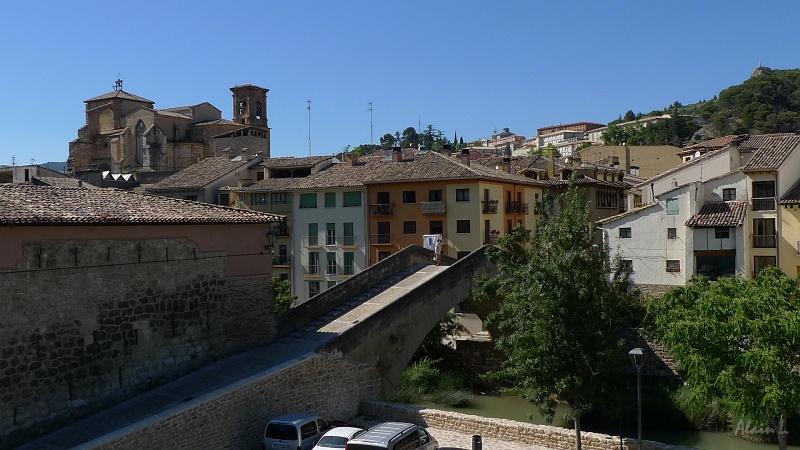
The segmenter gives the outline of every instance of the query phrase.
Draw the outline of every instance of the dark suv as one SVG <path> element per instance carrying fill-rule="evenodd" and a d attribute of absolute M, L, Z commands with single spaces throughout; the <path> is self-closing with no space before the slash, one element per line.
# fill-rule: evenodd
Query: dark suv
<path fill-rule="evenodd" d="M 349 440 L 345 448 L 347 450 L 435 450 L 439 448 L 438 442 L 431 436 L 425 428 L 415 424 L 398 422 L 385 422 L 371 428 L 366 432 L 357 436 L 356 438 Z"/>

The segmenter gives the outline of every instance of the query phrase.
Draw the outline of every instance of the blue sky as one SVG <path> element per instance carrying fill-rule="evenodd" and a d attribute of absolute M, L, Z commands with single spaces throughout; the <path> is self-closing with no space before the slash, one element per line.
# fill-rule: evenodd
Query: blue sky
<path fill-rule="evenodd" d="M 311 123 L 312 152 L 316 155 L 338 153 L 346 146 L 370 143 L 369 101 L 373 104 L 373 142 L 385 133 L 431 124 L 451 138 L 455 131 L 467 141 L 485 137 L 505 127 L 530 138 L 541 126 L 578 121 L 609 122 L 629 109 L 645 113 L 679 101 L 685 104 L 713 97 L 726 87 L 743 82 L 758 64 L 778 69 L 799 68 L 800 43 L 795 23 L 800 14 L 800 2 L 790 1 L 504 1 L 265 1 L 50 1 L 0 1 L 0 47 L 4 62 L 0 77 L 0 164 L 10 164 L 14 154 L 18 164 L 67 160 L 68 145 L 85 121 L 83 100 L 111 91 L 119 74 L 125 91 L 153 100 L 159 109 L 210 101 L 229 119 L 232 115 L 231 86 L 252 83 L 268 88 L 268 112 L 273 156 L 307 156 L 309 126 L 307 100 L 312 100 Z"/>

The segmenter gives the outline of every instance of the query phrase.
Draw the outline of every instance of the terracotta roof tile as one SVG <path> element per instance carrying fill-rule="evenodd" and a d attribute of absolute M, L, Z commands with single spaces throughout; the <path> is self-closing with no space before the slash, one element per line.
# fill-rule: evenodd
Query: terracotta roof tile
<path fill-rule="evenodd" d="M 747 209 L 747 202 L 730 201 L 728 202 L 721 202 L 707 203 L 702 207 L 700 212 L 687 220 L 685 225 L 689 227 L 703 228 L 716 227 L 740 227 L 743 225 Z"/>
<path fill-rule="evenodd" d="M 272 169 L 304 168 L 309 168 L 321 162 L 334 158 L 334 156 L 313 156 L 309 157 L 298 157 L 300 158 L 290 157 L 268 158 L 264 160 L 263 164 L 265 168 Z"/>
<path fill-rule="evenodd" d="M 800 145 L 800 135 L 788 134 L 783 134 L 779 135 L 760 135 L 758 140 L 753 140 L 754 136 L 742 143 L 742 147 L 757 148 L 757 151 L 743 169 L 745 171 L 776 170 L 786 159 L 793 150 Z"/>
<path fill-rule="evenodd" d="M 76 187 L 96 188 L 96 186 L 91 185 L 76 178 L 66 177 L 56 177 L 36 176 L 38 177 L 33 177 L 34 183 L 39 180 L 40 184 L 50 186 L 66 188 L 71 187 L 78 188 Z"/>
<path fill-rule="evenodd" d="M 117 90 L 95 97 L 94 97 L 84 101 L 85 103 L 102 100 L 116 98 L 154 104 L 154 102 L 145 98 L 131 94 L 122 90 Z"/>
<path fill-rule="evenodd" d="M 746 134 L 740 135 L 728 135 L 707 140 L 699 143 L 684 147 L 684 150 L 718 149 L 730 145 L 735 145 L 744 141 L 750 136 Z"/>
<path fill-rule="evenodd" d="M 252 161 L 233 161 L 227 158 L 221 157 L 211 157 L 203 160 L 164 179 L 145 188 L 146 191 L 154 191 L 178 189 L 199 189 L 219 178 L 251 162 Z"/>
<path fill-rule="evenodd" d="M 800 180 L 798 180 L 786 194 L 782 196 L 779 203 L 782 204 L 800 204 Z"/>
<path fill-rule="evenodd" d="M 74 188 L 61 188 L 49 186 L 14 185 L 0 185 L 0 224 L 5 225 L 38 224 L 201 224 L 224 223 L 270 223 L 282 220 L 284 216 L 177 199 L 142 194 L 110 188 L 100 189 Z"/>

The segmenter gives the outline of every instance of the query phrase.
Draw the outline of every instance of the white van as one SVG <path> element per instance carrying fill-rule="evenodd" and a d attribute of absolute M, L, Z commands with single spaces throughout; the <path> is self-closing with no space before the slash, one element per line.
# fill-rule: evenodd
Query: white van
<path fill-rule="evenodd" d="M 273 418 L 268 422 L 263 436 L 262 445 L 262 450 L 311 450 L 330 427 L 327 422 L 317 415 L 304 413 L 289 413 Z"/>

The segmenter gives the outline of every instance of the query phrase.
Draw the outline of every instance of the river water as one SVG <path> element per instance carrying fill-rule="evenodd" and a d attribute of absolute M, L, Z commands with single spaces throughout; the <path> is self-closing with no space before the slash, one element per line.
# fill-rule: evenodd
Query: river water
<path fill-rule="evenodd" d="M 430 404 L 420 404 L 416 406 L 445 410 L 487 417 L 502 418 L 537 424 L 545 424 L 544 419 L 538 415 L 535 405 L 524 399 L 518 397 L 493 395 L 475 395 L 471 406 L 461 408 Z M 669 431 L 648 431 L 644 423 L 643 439 L 693 447 L 710 450 L 771 450 L 777 448 L 777 444 L 760 444 L 751 442 L 738 438 L 727 432 Z M 552 425 L 564 427 L 571 427 L 561 418 L 569 409 L 565 407 L 557 411 Z M 629 437 L 636 437 L 634 432 L 622 433 Z M 800 446 L 788 446 L 792 450 L 800 450 Z M 620 431 L 604 431 L 611 434 L 618 435 Z M 531 419 L 527 418 L 530 413 L 534 415 Z"/>

